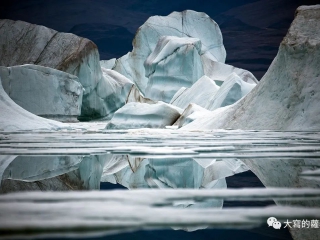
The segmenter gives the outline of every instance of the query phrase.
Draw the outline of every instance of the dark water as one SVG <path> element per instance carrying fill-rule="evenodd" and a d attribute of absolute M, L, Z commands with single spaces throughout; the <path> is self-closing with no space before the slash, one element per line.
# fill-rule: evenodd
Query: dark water
<path fill-rule="evenodd" d="M 23 133 L 0 133 L 0 158 L 1 192 L 6 194 L 0 196 L 0 238 L 57 239 L 73 238 L 94 239 L 198 239 L 292 239 L 287 229 L 275 229 L 267 225 L 266 220 L 270 214 L 278 213 L 281 220 L 287 218 L 320 217 L 319 205 L 316 201 L 309 205 L 310 199 L 320 199 L 320 192 L 295 193 L 287 192 L 295 188 L 296 181 L 302 188 L 318 188 L 317 172 L 312 172 L 312 178 L 301 178 L 300 174 L 319 169 L 320 145 L 320 134 L 313 132 L 228 131 L 200 132 L 190 132 L 141 130 L 141 131 L 55 132 Z M 280 206 L 275 209 L 266 207 L 276 205 L 272 199 L 284 199 L 288 204 L 294 201 L 303 209 L 290 208 L 288 212 Z M 211 222 L 209 215 L 220 209 L 225 210 L 242 208 L 242 210 L 223 217 L 223 211 L 216 214 L 217 220 Z M 277 188 L 268 192 L 264 185 L 248 167 L 252 167 L 266 185 Z M 191 232 L 170 229 L 175 224 Z M 194 214 L 189 220 L 179 219 L 179 215 L 187 217 Z M 139 192 L 125 190 L 128 189 L 145 189 Z M 50 191 L 64 191 L 64 193 L 51 194 Z M 237 188 L 241 194 L 231 191 Z M 77 195 L 72 195 L 73 191 L 80 191 Z M 101 192 L 86 192 L 99 189 Z M 250 209 L 258 209 L 252 214 Z M 177 190 L 186 189 L 183 193 Z M 250 217 L 246 218 L 247 210 Z M 160 190 L 174 190 L 165 192 Z M 232 221 L 228 224 L 229 217 Z"/>

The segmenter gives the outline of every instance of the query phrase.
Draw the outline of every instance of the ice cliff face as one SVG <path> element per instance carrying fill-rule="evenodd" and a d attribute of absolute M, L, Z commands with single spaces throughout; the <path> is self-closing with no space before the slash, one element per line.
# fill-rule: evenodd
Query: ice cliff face
<path fill-rule="evenodd" d="M 80 113 L 82 103 L 83 89 L 76 76 L 50 68 L 41 66 L 27 64 L 29 65 L 25 65 L 10 67 L 0 67 L 0 75 L 4 89 L 11 99 L 15 101 L 19 106 L 36 115 L 61 121 L 76 121 Z"/>
<path fill-rule="evenodd" d="M 232 105 L 218 109 L 199 118 L 182 128 L 183 131 L 193 129 L 211 129 L 224 128 L 265 130 L 320 130 L 320 110 L 319 106 L 320 96 L 320 5 L 315 6 L 302 6 L 297 9 L 295 18 L 286 36 L 280 44 L 279 52 L 265 75 L 257 86 L 243 99 Z M 318 160 L 312 159 L 280 159 L 276 161 L 256 161 L 248 159 L 241 159 L 252 170 L 267 187 L 309 187 L 320 188 L 319 180 L 300 178 L 301 172 L 319 166 Z M 296 229 L 290 230 L 295 239 L 314 239 L 319 238 L 319 232 Z M 318 202 L 314 201 L 306 202 L 300 202 L 280 201 L 281 205 L 301 204 L 305 206 L 318 206 Z"/>
<path fill-rule="evenodd" d="M 22 21 L 14 21 L 5 19 L 0 21 L 0 35 L 5 37 L 0 37 L 0 65 L 9 67 L 12 66 L 26 64 L 34 64 L 52 68 L 63 71 L 78 77 L 80 82 L 85 89 L 83 102 L 86 102 L 87 97 L 96 87 L 102 76 L 100 67 L 98 50 L 95 44 L 89 40 L 69 33 L 60 33 L 54 30 L 45 27 L 27 23 Z M 81 112 L 84 116 L 91 113 L 92 109 L 83 108 Z M 100 110 L 94 107 L 93 110 Z"/>
<path fill-rule="evenodd" d="M 131 101 L 141 101 L 140 95 L 139 91 L 132 90 L 133 82 L 125 77 L 110 70 L 102 71 L 100 63 L 98 50 L 95 44 L 89 40 L 69 33 L 61 33 L 43 26 L 39 26 L 20 21 L 14 21 L 5 19 L 0 21 L 0 35 L 5 37 L 0 37 L 0 65 L 8 67 L 25 64 L 32 64 L 47 67 L 48 72 L 50 67 L 52 72 L 56 69 L 74 75 L 76 79 L 80 82 L 84 89 L 81 106 L 81 119 L 90 119 L 106 117 L 110 118 L 115 111 L 127 102 L 129 93 L 131 93 Z M 57 115 L 57 111 L 53 109 L 47 108 L 45 113 L 40 115 L 51 117 Z M 101 62 L 104 67 L 111 68 L 115 63 L 115 58 L 105 65 Z M 43 86 L 43 92 L 50 91 L 50 85 Z M 24 92 L 25 88 L 16 86 L 15 91 Z M 25 81 L 24 77 L 20 76 L 15 81 Z M 34 108 L 26 107 L 27 110 L 34 112 Z M 68 115 L 79 115 L 79 113 L 74 114 L 74 111 Z M 29 106 L 34 103 L 26 101 Z M 138 100 L 133 98 L 138 96 Z M 62 115 L 60 110 L 59 115 Z"/>
<path fill-rule="evenodd" d="M 185 127 L 185 129 L 204 129 L 227 128 L 253 129 L 257 130 L 261 129 L 288 130 L 320 130 L 320 110 L 319 106 L 320 98 L 320 64 L 320 8 L 318 5 L 309 7 L 305 6 L 298 8 L 295 18 L 286 36 L 280 45 L 279 51 L 271 66 L 258 85 L 245 98 L 233 105 L 217 110 L 203 118 L 197 120 Z"/>
<path fill-rule="evenodd" d="M 0 108 L 1 112 L 0 123 L 0 131 L 7 131 L 30 130 L 51 130 L 49 129 L 55 130 L 67 127 L 67 125 L 54 121 L 45 119 L 37 116 L 27 111 L 15 103 L 7 94 L 3 88 L 0 77 Z"/>

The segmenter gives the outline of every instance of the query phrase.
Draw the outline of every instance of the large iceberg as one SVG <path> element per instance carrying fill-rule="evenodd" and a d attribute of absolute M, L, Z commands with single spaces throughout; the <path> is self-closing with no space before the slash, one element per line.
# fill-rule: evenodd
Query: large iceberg
<path fill-rule="evenodd" d="M 201 55 L 206 55 L 211 59 L 216 61 L 225 62 L 226 54 L 223 44 L 221 32 L 217 24 L 208 16 L 204 13 L 200 13 L 189 10 L 182 12 L 174 12 L 169 15 L 164 17 L 160 16 L 154 16 L 149 18 L 138 30 L 133 42 L 133 50 L 129 53 L 117 60 L 113 69 L 119 72 L 135 82 L 140 91 L 144 94 L 146 94 L 146 89 L 149 81 L 146 75 L 144 64 L 147 59 L 155 49 L 162 36 L 173 36 L 181 38 L 187 37 L 192 38 L 198 38 L 201 42 Z"/>
<path fill-rule="evenodd" d="M 319 45 L 320 39 L 320 35 L 319 6 L 303 7 L 298 8 L 296 16 L 286 36 L 281 43 L 278 53 L 267 72 L 256 87 L 244 98 L 235 104 L 222 109 L 218 109 L 205 117 L 197 120 L 184 127 L 184 129 L 212 129 L 223 128 L 265 130 L 320 130 L 320 111 L 319 107 L 320 97 L 320 80 L 319 82 L 320 70 L 319 63 L 320 49 Z"/>
<path fill-rule="evenodd" d="M 29 64 L 39 65 L 52 68 L 69 73 L 78 77 L 79 81 L 85 89 L 83 100 L 86 103 L 87 97 L 96 87 L 102 76 L 99 60 L 99 55 L 97 47 L 94 43 L 87 39 L 79 37 L 73 34 L 67 33 L 60 33 L 54 30 L 41 26 L 36 25 L 21 21 L 15 21 L 4 19 L 0 21 L 0 35 L 5 37 L 0 37 L 0 66 L 11 66 Z M 91 116 L 92 111 L 99 111 L 99 106 L 91 105 L 92 109 L 82 108 L 81 114 L 85 116 Z"/>
<path fill-rule="evenodd" d="M 202 117 L 183 127 L 182 131 L 193 129 L 213 129 L 226 128 L 262 130 L 283 130 L 296 131 L 307 130 L 316 131 L 320 129 L 320 110 L 319 106 L 320 98 L 320 19 L 320 5 L 314 6 L 302 6 L 297 9 L 295 18 L 286 36 L 281 43 L 276 57 L 265 75 L 257 86 L 245 97 L 233 105 L 218 109 Z M 315 159 L 280 159 L 276 161 L 256 161 L 249 159 L 242 159 L 245 164 L 256 174 L 266 187 L 310 187 L 319 188 L 319 181 L 314 178 L 310 179 L 300 177 L 301 171 L 319 168 L 319 161 Z M 309 231 L 309 229 L 290 229 L 293 236 L 298 239 L 319 239 L 319 231 Z M 286 205 L 300 205 L 314 207 L 319 205 L 318 201 L 299 202 L 283 201 L 275 201 L 279 204 Z"/>
<path fill-rule="evenodd" d="M 0 67 L 0 76 L 4 89 L 11 99 L 23 108 L 32 113 L 42 117 L 54 119 L 61 121 L 75 121 L 80 114 L 80 112 L 82 101 L 83 88 L 76 76 L 50 68 L 36 65 L 32 65 L 25 65 L 10 67 Z"/>

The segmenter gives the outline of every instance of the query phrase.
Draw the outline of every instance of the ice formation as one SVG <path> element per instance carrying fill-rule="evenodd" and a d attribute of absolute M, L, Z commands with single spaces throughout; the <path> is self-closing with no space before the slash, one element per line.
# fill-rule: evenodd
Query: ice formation
<path fill-rule="evenodd" d="M 186 109 L 185 107 L 185 109 L 179 118 L 173 125 L 174 126 L 178 126 L 179 128 L 183 126 L 188 124 L 198 118 L 200 118 L 204 116 L 209 113 L 210 113 L 210 111 L 197 105 L 193 103 L 190 103 Z"/>
<path fill-rule="evenodd" d="M 212 111 L 218 108 L 226 106 L 231 105 L 239 100 L 243 97 L 247 95 L 256 85 L 255 83 L 248 83 L 244 81 L 235 73 L 231 73 L 224 81 L 223 83 L 215 95 L 208 99 L 207 103 L 205 106 L 205 108 Z"/>
<path fill-rule="evenodd" d="M 82 102 L 83 88 L 76 76 L 50 68 L 41 66 L 28 64 L 28 65 L 15 66 L 6 68 L 7 67 L 0 67 L 0 76 L 4 89 L 11 99 L 15 101 L 21 107 L 34 114 L 47 118 L 56 119 L 60 121 L 74 121 L 79 116 Z"/>
<path fill-rule="evenodd" d="M 32 157 L 24 156 L 12 157 L 2 156 L 0 162 L 5 163 L 0 166 L 0 175 L 1 179 L 0 192 L 4 193 L 20 191 L 34 191 L 36 190 L 47 191 L 84 190 L 99 189 L 103 166 L 108 157 L 90 156 L 30 156 Z"/>
<path fill-rule="evenodd" d="M 132 102 L 127 104 L 123 107 L 116 111 L 111 121 L 107 124 L 106 129 L 123 129 L 146 128 L 164 128 L 165 126 L 172 125 L 180 116 L 182 109 L 172 106 L 163 102 L 159 102 L 152 104 L 144 103 Z"/>
<path fill-rule="evenodd" d="M 147 85 L 145 91 L 146 97 L 166 102 L 169 102 L 175 93 L 182 87 L 189 87 L 197 81 L 201 77 L 204 75 L 201 61 L 201 41 L 196 38 L 192 38 L 188 37 L 182 38 L 170 36 L 165 36 L 160 38 L 158 43 L 146 60 L 144 64 L 145 70 L 145 75 L 148 79 Z"/>
<path fill-rule="evenodd" d="M 204 13 L 200 13 L 188 10 L 183 12 L 174 12 L 165 17 L 159 16 L 150 17 L 138 30 L 134 40 L 133 41 L 133 51 L 117 60 L 113 69 L 119 72 L 135 82 L 140 91 L 147 96 L 146 89 L 149 81 L 146 75 L 144 64 L 147 59 L 155 49 L 161 37 L 170 36 L 181 38 L 189 37 L 199 39 L 201 42 L 201 49 L 200 54 L 209 56 L 212 60 L 223 62 L 225 61 L 226 53 L 223 45 L 221 32 L 217 24 Z"/>
<path fill-rule="evenodd" d="M 36 25 L 21 21 L 15 21 L 4 19 L 0 21 L 0 35 L 5 37 L 0 37 L 0 45 L 2 50 L 0 53 L 0 65 L 9 67 L 12 66 L 26 64 L 33 64 L 53 68 L 77 76 L 80 82 L 85 89 L 83 98 L 83 102 L 86 103 L 87 97 L 96 87 L 102 76 L 101 67 L 100 67 L 98 50 L 95 44 L 89 40 L 69 33 L 60 33 L 54 30 L 41 26 Z M 91 103 L 82 108 L 81 113 L 84 116 L 92 114 L 92 111 L 99 111 L 99 107 Z M 90 106 L 93 108 L 88 108 Z"/>
<path fill-rule="evenodd" d="M 19 21 L 0 20 L 0 41 L 1 50 L 0 64 L 10 68 L 1 67 L 0 100 L 0 130 L 8 131 L 25 130 L 57 130 L 68 125 L 34 116 L 13 102 L 5 91 L 16 101 L 24 101 L 24 108 L 42 116 L 54 111 L 44 105 L 62 97 L 65 90 L 80 97 L 80 84 L 67 85 L 61 80 L 53 82 L 44 88 L 38 82 L 51 79 L 50 74 L 66 79 L 79 80 L 85 90 L 81 107 L 81 115 L 88 118 L 113 117 L 105 128 L 110 129 L 159 128 L 174 125 L 182 127 L 181 131 L 173 132 L 142 130 L 133 130 L 114 135 L 109 131 L 99 134 L 59 133 L 50 137 L 52 148 L 37 149 L 48 143 L 47 135 L 37 135 L 35 143 L 27 136 L 2 136 L 5 143 L 0 150 L 5 154 L 56 154 L 57 156 L 39 157 L 39 161 L 23 156 L 0 156 L 1 191 L 93 189 L 98 189 L 100 181 L 119 183 L 128 188 L 208 188 L 226 188 L 225 177 L 247 170 L 247 165 L 267 187 L 319 187 L 319 181 L 299 177 L 301 172 L 319 167 L 319 149 L 315 146 L 306 146 L 306 142 L 318 141 L 317 136 L 289 132 L 287 138 L 272 132 L 263 132 L 260 140 L 259 133 L 247 131 L 203 132 L 198 140 L 191 130 L 211 130 L 221 128 L 283 130 L 319 130 L 320 72 L 319 67 L 320 43 L 320 6 L 305 6 L 299 8 L 287 35 L 280 46 L 278 54 L 260 84 L 251 73 L 224 63 L 226 55 L 219 26 L 205 14 L 192 11 L 175 12 L 166 17 L 153 16 L 138 30 L 133 43 L 133 51 L 120 58 L 100 62 L 96 46 L 90 41 L 71 34 L 59 33 L 53 30 Z M 19 96 L 24 78 L 30 76 L 34 82 L 33 90 L 43 93 L 43 89 L 61 89 L 43 96 L 41 108 L 34 109 L 28 95 Z M 172 203 L 177 208 L 222 207 L 223 197 L 217 199 L 207 198 L 199 202 L 196 197 L 190 199 L 192 192 L 185 192 L 189 195 L 181 201 L 181 193 L 177 193 L 179 200 Z M 176 210 L 165 212 L 140 207 L 141 226 L 160 219 L 163 227 L 168 216 L 174 222 Z M 190 217 L 190 211 L 182 212 L 177 225 L 189 229 L 191 221 L 197 216 L 197 227 L 217 223 L 205 216 L 207 209 Z M 134 209 L 129 206 L 123 210 L 120 216 L 133 217 L 135 221 L 125 223 L 130 227 L 135 224 L 137 212 L 123 211 Z M 312 207 L 319 206 L 319 201 L 294 202 Z M 278 198 L 277 204 L 291 205 L 290 198 Z M 250 220 L 237 212 L 239 218 L 235 225 Z M 68 96 L 55 107 L 64 105 L 72 100 L 72 96 Z M 69 114 L 68 109 L 55 109 L 57 114 Z M 133 201 L 149 201 L 148 197 L 138 198 L 129 199 Z M 293 213 L 275 210 L 283 217 Z M 45 66 L 12 66 L 26 63 Z M 302 239 L 307 239 L 302 232 L 293 232 Z M 96 217 L 98 211 L 87 211 L 88 215 Z M 80 102 L 73 102 L 73 108 L 79 110 Z M 114 216 L 118 216 L 119 205 L 115 205 Z M 9 205 L 0 203 L 3 212 Z M 38 80 L 43 71 L 49 75 Z M 75 208 L 82 207 L 81 203 L 75 203 Z M 16 137 L 25 137 L 21 143 Z M 74 154 L 74 156 L 61 157 L 65 154 Z M 69 221 L 70 226 L 76 226 L 75 222 Z M 28 100 L 18 100 L 21 96 Z M 171 221 L 165 226 L 173 226 Z M 292 157 L 292 150 L 297 153 Z M 20 74 L 17 78 L 11 77 Z"/>
<path fill-rule="evenodd" d="M 319 101 L 320 103 L 320 82 L 319 80 L 320 70 L 318 62 L 320 49 L 319 47 L 320 35 L 319 6 L 299 7 L 296 16 L 286 36 L 281 44 L 277 55 L 267 72 L 256 87 L 242 100 L 231 106 L 216 110 L 205 118 L 199 119 L 184 127 L 184 129 L 213 129 L 218 128 L 249 129 L 260 130 L 258 129 L 291 130 L 319 130 L 320 116 Z"/>
<path fill-rule="evenodd" d="M 0 131 L 8 131 L 31 130 L 56 130 L 68 127 L 68 125 L 55 121 L 42 118 L 35 115 L 27 111 L 15 103 L 7 94 L 4 90 L 1 82 L 2 81 L 0 77 L 0 108 L 1 112 L 0 121 Z"/>
<path fill-rule="evenodd" d="M 258 129 L 287 130 L 320 130 L 320 111 L 319 107 L 320 97 L 320 72 L 319 63 L 320 49 L 319 45 L 320 39 L 320 5 L 315 6 L 302 6 L 297 9 L 295 18 L 286 36 L 281 43 L 278 53 L 267 72 L 257 86 L 244 98 L 233 105 L 218 109 L 202 117 L 183 127 L 183 131 L 194 129 L 213 129 L 222 128 L 245 129 L 260 130 Z M 300 178 L 299 175 L 303 170 L 310 169 L 310 166 L 320 167 L 317 159 L 298 159 L 294 161 L 280 158 L 278 161 L 255 161 L 248 159 L 242 159 L 245 163 L 259 178 L 267 187 L 273 186 L 292 187 L 319 187 L 319 181 L 315 179 Z M 319 232 L 308 232 L 307 230 L 299 231 L 295 229 L 290 231 L 296 238 L 303 239 L 312 239 L 319 238 Z M 309 206 L 319 206 L 319 202 L 315 201 L 306 203 L 298 203 Z M 299 204 L 296 202 L 280 202 L 280 204 Z"/>
<path fill-rule="evenodd" d="M 101 68 L 110 69 L 112 69 L 114 67 L 116 60 L 116 58 L 113 58 L 109 60 L 101 60 L 100 63 Z"/>
<path fill-rule="evenodd" d="M 179 107 L 183 109 L 187 108 L 190 103 L 193 103 L 198 105 L 204 108 L 206 108 L 208 101 L 215 96 L 219 88 L 214 81 L 206 76 L 203 76 L 197 81 L 189 88 L 184 88 L 179 90 L 173 98 L 171 99 L 170 104 Z"/>
<path fill-rule="evenodd" d="M 100 116 L 107 116 L 111 117 L 113 113 L 125 104 L 132 87 L 134 85 L 133 82 L 117 72 L 107 69 L 102 69 L 103 77 L 97 86 L 96 93 L 97 94 L 92 97 L 97 96 L 96 100 L 90 98 L 90 102 L 101 101 L 100 111 L 103 111 Z"/>

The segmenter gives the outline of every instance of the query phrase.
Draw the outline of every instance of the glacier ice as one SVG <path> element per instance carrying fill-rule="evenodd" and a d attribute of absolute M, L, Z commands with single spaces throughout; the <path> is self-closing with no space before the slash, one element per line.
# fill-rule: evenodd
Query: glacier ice
<path fill-rule="evenodd" d="M 198 118 L 202 117 L 207 114 L 211 112 L 210 111 L 197 105 L 193 103 L 190 103 L 186 109 L 185 107 L 185 109 L 179 118 L 173 125 L 173 126 L 177 126 L 179 128 L 183 126 L 188 124 Z"/>
<path fill-rule="evenodd" d="M 265 130 L 320 130 L 320 110 L 318 106 L 320 101 L 320 84 L 319 77 L 320 73 L 319 62 L 320 22 L 318 17 L 320 12 L 316 7 L 306 8 L 302 7 L 297 9 L 297 14 L 286 36 L 280 45 L 278 53 L 267 72 L 256 87 L 244 98 L 235 104 L 212 112 L 211 116 L 205 119 L 198 119 L 183 128 L 186 129 L 214 129 L 221 128 Z"/>
<path fill-rule="evenodd" d="M 133 42 L 133 50 L 116 61 L 116 64 L 113 69 L 119 72 L 135 82 L 141 93 L 147 95 L 146 90 L 148 82 L 144 66 L 144 63 L 155 48 L 158 43 L 160 38 L 164 36 L 173 36 L 181 38 L 185 37 L 198 38 L 201 42 L 201 55 L 206 54 L 217 61 L 224 62 L 226 55 L 225 49 L 223 45 L 221 32 L 217 24 L 204 13 L 200 13 L 190 10 L 182 12 L 174 12 L 169 15 L 164 17 L 160 16 L 154 16 L 149 18 L 138 30 Z"/>
<path fill-rule="evenodd" d="M 0 164 L 0 174 L 2 172 L 0 191 L 4 193 L 19 191 L 32 191 L 36 190 L 47 191 L 83 190 L 98 189 L 100 188 L 100 181 L 102 174 L 103 167 L 107 159 L 105 156 L 101 157 L 97 156 L 33 156 L 19 156 L 11 158 L 8 160 L 0 158 L 0 162 L 5 164 Z"/>
<path fill-rule="evenodd" d="M 89 40 L 69 33 L 60 33 L 54 30 L 41 26 L 36 25 L 21 21 L 14 21 L 3 18 L 0 22 L 0 36 L 7 36 L 0 39 L 0 44 L 2 47 L 0 54 L 0 66 L 11 66 L 29 64 L 34 64 L 52 68 L 77 76 L 85 90 L 83 98 L 84 104 L 87 100 L 87 97 L 96 87 L 102 76 L 97 46 Z M 81 114 L 85 116 L 90 115 L 95 111 L 100 111 L 92 102 L 89 108 L 81 108 Z"/>
<path fill-rule="evenodd" d="M 180 116 L 183 110 L 160 101 L 153 104 L 133 102 L 127 104 L 123 106 L 123 107 L 116 111 L 111 121 L 107 124 L 106 129 L 123 129 L 146 128 L 164 128 L 165 126 L 172 125 Z"/>
<path fill-rule="evenodd" d="M 83 88 L 76 76 L 50 68 L 41 66 L 28 64 L 28 65 L 15 66 L 6 68 L 7 67 L 0 67 L 0 74 L 3 87 L 10 98 L 23 108 L 36 115 L 61 121 L 75 121 L 80 114 L 80 111 L 82 102 Z"/>
<path fill-rule="evenodd" d="M 7 94 L 3 89 L 1 77 L 0 78 L 0 108 L 1 112 L 0 123 L 0 131 L 8 131 L 31 130 L 57 130 L 63 128 L 67 128 L 69 125 L 55 121 L 39 117 L 27 111 L 15 103 Z"/>
<path fill-rule="evenodd" d="M 175 96 L 171 99 L 170 104 L 179 107 L 183 109 L 187 108 L 189 104 L 193 103 L 205 108 L 210 100 L 214 97 L 219 89 L 219 88 L 214 81 L 206 76 L 203 76 L 198 80 L 189 88 L 183 88 L 178 91 Z"/>
<path fill-rule="evenodd" d="M 208 99 L 207 104 L 206 103 L 205 108 L 212 111 L 218 108 L 230 105 L 236 102 L 249 93 L 249 92 L 257 85 L 252 83 L 248 83 L 244 81 L 235 73 L 231 73 L 223 82 L 221 86 L 214 96 L 212 98 Z"/>
<path fill-rule="evenodd" d="M 204 74 L 201 61 L 201 43 L 199 39 L 187 37 L 182 38 L 171 36 L 162 36 L 159 40 L 155 48 L 148 57 L 144 63 L 145 71 L 145 75 L 148 79 L 147 85 L 145 91 L 145 96 L 154 100 L 158 100 L 166 102 L 169 102 L 175 93 L 182 87 L 189 87 L 199 79 Z"/>
<path fill-rule="evenodd" d="M 234 67 L 234 66 L 222 63 L 211 59 L 210 56 L 204 55 L 202 55 L 202 61 L 204 72 L 205 75 L 214 80 L 218 83 L 217 84 L 221 85 L 224 80 L 231 74 L 234 73 L 238 75 L 243 81 L 253 84 L 257 84 L 259 82 L 258 81 L 252 73 L 246 70 L 239 68 Z"/>
<path fill-rule="evenodd" d="M 109 60 L 100 60 L 100 64 L 101 68 L 110 69 L 112 69 L 114 67 L 116 60 L 116 58 L 113 58 Z"/>
<path fill-rule="evenodd" d="M 103 69 L 103 76 L 99 82 L 96 89 L 89 94 L 87 101 L 83 103 L 83 107 L 90 109 L 97 105 L 97 109 L 96 114 L 101 117 L 106 116 L 111 119 L 113 113 L 120 108 L 126 103 L 128 95 L 132 87 L 133 83 L 132 81 L 115 71 L 108 69 Z"/>
<path fill-rule="evenodd" d="M 305 130 L 316 131 L 320 129 L 320 111 L 319 107 L 320 97 L 320 69 L 319 65 L 320 47 L 320 5 L 315 6 L 302 6 L 297 9 L 295 18 L 290 27 L 287 34 L 280 45 L 278 53 L 268 70 L 259 83 L 248 95 L 233 105 L 218 109 L 202 118 L 199 118 L 182 128 L 182 131 L 193 129 L 218 129 L 223 128 L 260 130 L 297 131 Z M 250 159 L 243 159 L 244 163 L 252 170 L 267 187 L 277 186 L 288 187 L 310 187 L 319 188 L 319 181 L 315 179 L 300 178 L 300 172 L 320 167 L 317 159 L 305 159 L 289 160 L 281 158 L 277 161 L 254 161 Z M 320 233 L 311 232 L 306 229 L 300 231 L 290 230 L 294 237 L 302 239 L 316 239 Z M 287 205 L 319 206 L 319 201 L 299 202 L 279 201 L 276 203 Z"/>

